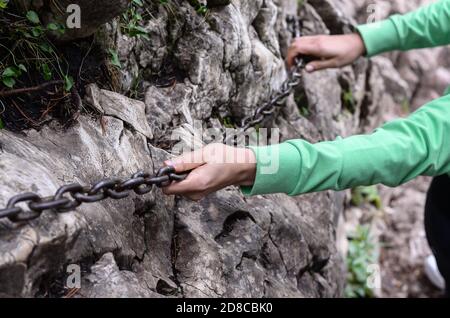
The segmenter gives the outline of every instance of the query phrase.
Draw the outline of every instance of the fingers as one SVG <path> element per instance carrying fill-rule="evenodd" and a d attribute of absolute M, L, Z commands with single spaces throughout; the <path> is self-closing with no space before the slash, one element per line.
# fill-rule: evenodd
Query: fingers
<path fill-rule="evenodd" d="M 205 191 L 208 187 L 208 175 L 203 167 L 199 167 L 190 173 L 186 179 L 180 182 L 174 182 L 167 187 L 163 188 L 163 192 L 168 195 L 187 195 L 195 193 L 200 193 Z"/>
<path fill-rule="evenodd" d="M 312 72 L 329 68 L 336 68 L 340 66 L 338 59 L 334 58 L 332 59 L 322 60 L 318 60 L 308 63 L 305 68 L 307 72 Z"/>
<path fill-rule="evenodd" d="M 286 57 L 288 67 L 292 67 L 295 63 L 295 58 L 299 55 L 308 55 L 313 56 L 320 57 L 321 51 L 320 36 L 312 36 L 308 37 L 296 38 L 290 47 L 288 51 L 287 58 Z"/>
<path fill-rule="evenodd" d="M 204 152 L 203 148 L 192 152 L 186 153 L 180 156 L 164 162 L 165 165 L 174 167 L 176 172 L 183 172 L 192 170 L 204 164 L 205 163 Z"/>

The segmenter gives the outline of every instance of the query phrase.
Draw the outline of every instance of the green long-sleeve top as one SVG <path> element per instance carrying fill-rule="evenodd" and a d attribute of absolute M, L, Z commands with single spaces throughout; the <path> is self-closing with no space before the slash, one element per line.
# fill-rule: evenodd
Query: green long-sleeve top
<path fill-rule="evenodd" d="M 272 193 L 285 193 L 293 195 L 330 189 L 341 190 L 363 185 L 371 185 L 380 183 L 390 186 L 397 186 L 421 175 L 433 176 L 450 173 L 450 94 L 425 105 L 408 117 L 389 122 L 368 135 L 358 135 L 343 139 L 312 144 L 304 140 L 291 140 L 278 145 L 252 148 L 257 158 L 257 174 L 253 187 L 243 187 L 243 192 L 249 195 Z M 368 57 L 384 52 L 394 50 L 405 50 L 450 44 L 450 0 L 442 0 L 405 15 L 395 15 L 384 21 L 359 26 L 358 30 L 364 41 Z"/>

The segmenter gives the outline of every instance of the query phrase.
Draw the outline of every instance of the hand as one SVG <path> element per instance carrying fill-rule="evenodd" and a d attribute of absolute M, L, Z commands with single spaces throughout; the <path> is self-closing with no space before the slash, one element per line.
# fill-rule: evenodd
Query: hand
<path fill-rule="evenodd" d="M 365 53 L 366 49 L 363 41 L 360 35 L 356 33 L 352 34 L 327 36 L 329 35 L 311 36 L 299 37 L 294 40 L 288 51 L 287 60 L 288 67 L 291 67 L 294 63 L 295 58 L 299 55 L 304 55 L 313 57 L 318 59 L 309 63 L 305 67 L 306 71 L 311 72 L 328 68 L 338 68 L 350 64 Z"/>
<path fill-rule="evenodd" d="M 180 182 L 174 182 L 168 186 L 163 188 L 163 192 L 168 195 L 173 194 L 181 195 L 193 200 L 198 201 L 210 193 L 214 192 L 231 185 L 238 185 L 249 186 L 253 184 L 256 176 L 256 159 L 252 150 L 244 148 L 237 148 L 228 146 L 221 144 L 211 144 L 199 150 L 185 154 L 164 163 L 168 166 L 173 166 L 177 173 L 191 171 L 186 179 Z"/>

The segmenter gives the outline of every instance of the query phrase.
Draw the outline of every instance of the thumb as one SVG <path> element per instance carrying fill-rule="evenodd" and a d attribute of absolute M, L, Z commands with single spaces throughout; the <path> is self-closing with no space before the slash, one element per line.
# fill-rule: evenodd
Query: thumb
<path fill-rule="evenodd" d="M 338 60 L 335 58 L 331 59 L 323 60 L 316 60 L 311 62 L 307 64 L 305 68 L 307 72 L 312 72 L 329 68 L 337 68 L 339 65 Z"/>
<path fill-rule="evenodd" d="M 174 167 L 176 172 L 180 172 L 189 171 L 201 166 L 206 163 L 204 159 L 203 150 L 204 149 L 200 149 L 195 151 L 186 153 L 178 157 L 168 160 L 164 162 L 165 165 Z"/>

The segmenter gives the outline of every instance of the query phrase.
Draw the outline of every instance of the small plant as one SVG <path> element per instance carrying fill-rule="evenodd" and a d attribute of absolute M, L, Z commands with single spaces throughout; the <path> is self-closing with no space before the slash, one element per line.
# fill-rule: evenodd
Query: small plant
<path fill-rule="evenodd" d="M 301 115 L 304 117 L 308 117 L 310 114 L 308 103 L 307 99 L 304 93 L 297 93 L 295 94 L 294 95 L 294 99 L 297 106 Z"/>
<path fill-rule="evenodd" d="M 133 0 L 130 4 L 128 9 L 122 16 L 120 24 L 121 26 L 122 32 L 130 37 L 141 37 L 149 40 L 148 33 L 144 28 L 142 24 L 144 20 L 142 15 L 138 12 L 144 7 L 142 0 Z"/>
<path fill-rule="evenodd" d="M 225 128 L 235 128 L 235 125 L 231 117 L 225 117 L 224 119 L 223 117 L 222 124 L 223 124 Z"/>
<path fill-rule="evenodd" d="M 27 71 L 26 67 L 22 64 L 17 65 L 19 66 L 10 66 L 6 68 L 3 72 L 1 76 L 3 84 L 7 87 L 9 88 L 13 88 L 16 84 L 16 80 L 21 76 L 23 72 L 27 72 Z"/>
<path fill-rule="evenodd" d="M 304 117 L 308 117 L 310 114 L 308 107 L 304 106 L 300 106 L 302 107 L 299 107 L 300 114 Z"/>
<path fill-rule="evenodd" d="M 374 291 L 369 287 L 368 283 L 371 274 L 368 270 L 370 266 L 377 263 L 378 257 L 375 246 L 371 241 L 370 234 L 370 227 L 366 225 L 364 226 L 358 226 L 355 232 L 349 235 L 349 245 L 346 262 L 348 272 L 347 283 L 345 290 L 346 297 L 353 298 L 365 298 L 374 297 Z"/>
<path fill-rule="evenodd" d="M 207 6 L 202 3 L 198 0 L 189 0 L 190 4 L 194 7 L 197 13 L 203 16 L 205 16 L 208 14 L 208 10 Z"/>
<path fill-rule="evenodd" d="M 111 64 L 119 68 L 119 69 L 123 67 L 122 66 L 121 63 L 119 59 L 118 52 L 116 50 L 110 49 L 109 48 L 108 52 L 110 56 L 110 58 Z"/>
<path fill-rule="evenodd" d="M 363 186 L 352 189 L 352 192 L 351 203 L 356 206 L 359 206 L 365 203 L 371 204 L 375 206 L 378 210 L 382 208 L 382 203 L 380 195 L 379 195 L 377 187 L 374 185 L 375 186 L 371 186 L 363 187 Z"/>
<path fill-rule="evenodd" d="M 36 84 L 43 80 L 48 81 L 55 79 L 61 79 L 66 81 L 66 88 L 71 87 L 70 83 L 71 79 L 63 69 L 62 65 L 64 63 L 52 42 L 47 37 L 48 32 L 64 33 L 65 29 L 63 25 L 56 23 L 51 23 L 44 25 L 36 12 L 31 10 L 26 12 L 24 16 L 20 15 L 19 11 L 10 9 L 9 6 L 11 2 L 0 0 L 0 37 L 2 40 L 0 47 L 0 84 L 8 88 L 12 89 L 22 80 L 31 84 Z M 41 74 L 41 80 L 36 78 L 35 74 Z"/>
<path fill-rule="evenodd" d="M 342 102 L 345 110 L 349 111 L 350 113 L 354 113 L 356 108 L 356 103 L 354 99 L 353 93 L 349 88 L 348 90 L 344 90 L 342 93 Z"/>
<path fill-rule="evenodd" d="M 9 1 L 7 0 L 0 0 L 0 10 L 2 10 L 6 8 Z"/>

